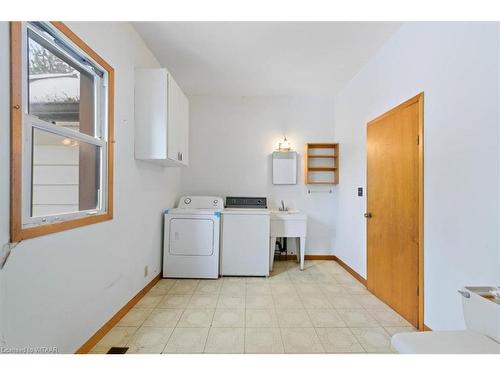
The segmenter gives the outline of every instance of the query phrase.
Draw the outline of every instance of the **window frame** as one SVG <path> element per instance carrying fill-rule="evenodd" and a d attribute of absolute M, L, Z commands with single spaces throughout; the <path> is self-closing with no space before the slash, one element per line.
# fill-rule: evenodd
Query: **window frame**
<path fill-rule="evenodd" d="M 27 24 L 23 22 L 10 22 L 11 90 L 11 202 L 10 225 L 11 242 L 17 242 L 26 239 L 113 219 L 113 159 L 114 137 L 114 69 L 64 24 L 60 22 L 49 22 L 40 24 L 56 32 L 64 43 L 86 55 L 88 61 L 102 69 L 105 86 L 101 89 L 107 91 L 106 103 L 102 103 L 103 97 L 96 96 L 94 100 L 95 104 L 101 101 L 95 108 L 104 108 L 103 112 L 95 111 L 94 115 L 95 119 L 107 123 L 98 129 L 95 137 L 54 125 L 28 114 L 27 108 L 28 100 L 26 55 L 28 38 L 27 33 Z M 31 190 L 33 164 L 31 158 L 33 135 L 33 129 L 37 129 L 97 146 L 100 150 L 100 179 L 103 192 L 99 192 L 99 204 L 97 209 L 79 211 L 34 217 L 31 216 L 32 203 Z M 76 62 L 80 67 L 85 68 L 68 53 L 68 58 Z"/>

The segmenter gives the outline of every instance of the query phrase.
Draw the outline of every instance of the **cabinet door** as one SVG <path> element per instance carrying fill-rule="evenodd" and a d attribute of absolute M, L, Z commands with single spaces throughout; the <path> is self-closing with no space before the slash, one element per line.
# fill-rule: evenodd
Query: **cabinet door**
<path fill-rule="evenodd" d="M 181 163 L 187 166 L 189 163 L 189 103 L 188 99 L 183 92 L 179 90 L 180 95 L 179 106 L 178 111 L 179 109 L 179 150 L 181 153 Z"/>
<path fill-rule="evenodd" d="M 168 134 L 167 138 L 168 150 L 168 158 L 174 161 L 181 162 L 180 145 L 180 114 L 179 110 L 181 98 L 180 95 L 181 90 L 170 74 L 168 76 L 168 107 L 167 111 L 168 115 Z"/>
<path fill-rule="evenodd" d="M 135 71 L 135 106 L 134 110 L 135 126 L 135 137 L 134 146 L 136 159 L 147 160 L 163 160 L 167 158 L 167 120 L 167 94 L 168 77 L 166 69 L 149 69 L 137 68 Z"/>

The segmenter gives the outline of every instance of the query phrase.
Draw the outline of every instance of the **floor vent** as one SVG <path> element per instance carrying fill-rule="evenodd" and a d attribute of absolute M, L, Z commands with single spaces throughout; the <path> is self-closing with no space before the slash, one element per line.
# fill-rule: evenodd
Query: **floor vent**
<path fill-rule="evenodd" d="M 125 354 L 129 348 L 130 347 L 112 347 L 108 350 L 107 354 Z"/>

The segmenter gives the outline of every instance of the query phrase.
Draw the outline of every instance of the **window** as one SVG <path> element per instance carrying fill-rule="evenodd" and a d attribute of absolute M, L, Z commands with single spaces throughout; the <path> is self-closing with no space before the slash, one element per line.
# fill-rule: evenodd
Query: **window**
<path fill-rule="evenodd" d="M 11 84 L 12 90 L 11 135 L 11 240 L 15 241 L 107 220 L 112 219 L 113 131 L 113 69 L 89 47 L 63 24 L 58 22 L 11 22 Z"/>

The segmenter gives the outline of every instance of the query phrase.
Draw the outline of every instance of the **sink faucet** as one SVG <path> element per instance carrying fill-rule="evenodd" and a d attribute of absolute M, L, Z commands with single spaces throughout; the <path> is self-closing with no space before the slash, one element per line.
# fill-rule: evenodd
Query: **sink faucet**
<path fill-rule="evenodd" d="M 281 211 L 288 211 L 288 209 L 289 208 L 285 207 L 284 201 L 282 200 L 281 200 L 281 207 L 278 209 Z"/>

